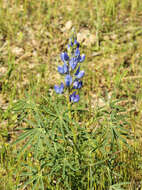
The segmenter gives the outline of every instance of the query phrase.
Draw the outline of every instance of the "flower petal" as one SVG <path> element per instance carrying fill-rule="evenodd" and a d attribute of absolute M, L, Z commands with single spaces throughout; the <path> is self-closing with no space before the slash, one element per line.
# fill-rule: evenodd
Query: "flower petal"
<path fill-rule="evenodd" d="M 72 69 L 73 71 L 75 69 L 78 63 L 78 60 L 74 57 L 72 57 L 69 62 L 70 66 Z"/>
<path fill-rule="evenodd" d="M 54 89 L 56 92 L 57 94 L 59 91 L 59 86 L 55 85 L 54 88 Z"/>
<path fill-rule="evenodd" d="M 78 102 L 80 98 L 79 95 L 76 95 L 76 92 L 73 92 L 70 96 L 70 102 L 74 102 L 74 103 Z"/>
<path fill-rule="evenodd" d="M 78 46 L 76 47 L 79 48 L 80 44 L 78 43 L 76 39 L 74 41 L 74 45 Z"/>
<path fill-rule="evenodd" d="M 68 74 L 67 76 L 66 74 L 65 82 L 67 87 L 69 87 L 71 85 L 72 81 L 72 77 Z"/>
<path fill-rule="evenodd" d="M 69 58 L 68 54 L 66 52 L 62 52 L 60 56 L 61 56 L 61 60 L 65 63 Z"/>
<path fill-rule="evenodd" d="M 84 71 L 81 71 L 77 74 L 75 74 L 76 78 L 79 79 L 83 77 L 85 73 Z"/>
<path fill-rule="evenodd" d="M 63 93 L 64 88 L 64 84 L 62 82 L 60 86 L 55 85 L 54 87 L 54 91 L 55 90 L 57 94 L 59 94 Z"/>
<path fill-rule="evenodd" d="M 64 74 L 68 72 L 68 67 L 66 63 L 65 62 L 63 66 Z"/>
<path fill-rule="evenodd" d="M 62 66 L 58 66 L 58 71 L 61 75 L 62 73 L 63 75 L 64 71 Z"/>
<path fill-rule="evenodd" d="M 63 92 L 64 88 L 64 84 L 62 83 L 61 82 L 60 88 L 61 94 Z"/>
<path fill-rule="evenodd" d="M 65 62 L 63 66 L 58 66 L 58 71 L 60 74 L 64 74 L 68 72 L 68 67 L 66 63 Z"/>
<path fill-rule="evenodd" d="M 80 56 L 80 58 L 79 62 L 83 62 L 85 59 L 85 54 L 82 54 L 82 56 Z"/>
<path fill-rule="evenodd" d="M 80 54 L 79 48 L 76 48 L 75 53 L 76 58 L 77 57 L 81 55 Z"/>
<path fill-rule="evenodd" d="M 82 82 L 82 81 L 75 80 L 73 84 L 73 88 L 76 89 L 80 89 L 81 88 L 83 83 Z"/>
<path fill-rule="evenodd" d="M 79 95 L 76 95 L 74 98 L 73 102 L 75 103 L 79 101 L 80 99 Z"/>
<path fill-rule="evenodd" d="M 74 98 L 74 97 L 76 94 L 76 92 L 73 92 L 70 96 L 70 102 L 73 102 Z"/>

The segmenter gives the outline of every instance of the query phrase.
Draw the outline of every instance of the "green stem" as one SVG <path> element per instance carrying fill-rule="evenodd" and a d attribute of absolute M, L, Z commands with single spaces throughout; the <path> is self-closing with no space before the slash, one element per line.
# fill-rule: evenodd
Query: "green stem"
<path fill-rule="evenodd" d="M 72 117 L 71 108 L 72 104 L 71 106 L 69 95 L 70 97 L 70 88 L 68 88 L 68 112 L 69 120 L 69 124 L 71 128 L 73 136 L 73 141 L 75 145 L 76 143 L 76 129 L 73 123 L 72 122 Z"/>

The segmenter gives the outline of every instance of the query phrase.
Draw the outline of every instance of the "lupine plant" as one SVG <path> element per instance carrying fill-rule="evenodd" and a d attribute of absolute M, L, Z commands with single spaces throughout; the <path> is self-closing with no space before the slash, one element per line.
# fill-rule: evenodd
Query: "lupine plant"
<path fill-rule="evenodd" d="M 69 41 L 69 43 L 67 47 L 67 52 L 62 52 L 61 55 L 61 59 L 63 63 L 63 65 L 62 66 L 58 66 L 58 71 L 60 74 L 65 76 L 64 79 L 64 83 L 62 82 L 59 86 L 57 85 L 54 86 L 54 88 L 57 94 L 61 94 L 65 92 L 67 89 L 68 94 L 67 94 L 69 101 L 73 103 L 78 102 L 80 98 L 79 94 L 78 94 L 80 89 L 81 89 L 83 84 L 82 79 L 85 73 L 83 70 L 80 70 L 81 63 L 85 60 L 85 56 L 84 54 L 80 55 L 80 49 L 79 51 L 80 44 L 78 43 L 76 38 L 74 34 L 73 34 Z"/>
<path fill-rule="evenodd" d="M 127 123 L 124 116 L 121 116 L 121 112 L 125 111 L 123 107 L 117 105 L 117 101 L 110 100 L 110 102 L 105 106 L 101 108 L 95 107 L 95 111 L 91 112 L 83 104 L 81 108 L 78 104 L 74 104 L 80 100 L 79 92 L 83 85 L 82 79 L 85 72 L 80 70 L 82 63 L 85 59 L 85 55 L 80 55 L 79 44 L 74 34 L 72 36 L 67 47 L 67 52 L 61 53 L 62 65 L 58 66 L 58 71 L 64 78 L 62 82 L 54 86 L 55 93 L 62 95 L 60 96 L 54 97 L 49 94 L 41 97 L 40 102 L 37 103 L 36 97 L 32 95 L 36 92 L 26 93 L 26 98 L 17 102 L 13 108 L 14 113 L 17 114 L 17 124 L 27 126 L 21 129 L 24 131 L 13 144 L 19 143 L 20 141 L 24 141 L 24 145 L 19 152 L 18 149 L 16 159 L 19 164 L 20 157 L 23 157 L 21 164 L 21 172 L 16 185 L 14 189 L 45 190 L 110 190 L 114 189 L 117 190 L 127 185 L 125 182 L 128 178 L 124 173 L 119 174 L 120 168 L 124 168 L 122 164 L 126 160 L 120 155 L 126 144 L 127 131 L 123 129 Z M 62 104 L 62 98 L 67 100 L 65 104 Z M 15 168 L 14 175 L 17 172 Z"/>

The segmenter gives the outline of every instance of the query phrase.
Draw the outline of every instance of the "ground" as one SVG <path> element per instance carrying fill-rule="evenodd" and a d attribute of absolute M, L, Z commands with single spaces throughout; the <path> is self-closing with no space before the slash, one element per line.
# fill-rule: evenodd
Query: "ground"
<path fill-rule="evenodd" d="M 96 108 L 107 107 L 111 101 L 118 101 L 118 104 L 124 108 L 120 114 L 125 115 L 129 124 L 126 127 L 134 138 L 127 140 L 130 145 L 134 146 L 136 157 L 134 168 L 130 168 L 131 177 L 129 189 L 134 189 L 133 184 L 140 184 L 142 175 L 141 158 L 142 132 L 141 128 L 142 118 L 142 28 L 142 4 L 141 0 L 137 0 L 131 1 L 127 0 L 123 1 L 119 0 L 100 1 L 86 0 L 71 1 L 65 0 L 49 0 L 29 1 L 25 0 L 21 1 L 6 1 L 0 2 L 0 142 L 1 156 L 0 161 L 2 166 L 0 170 L 1 182 L 0 188 L 5 190 L 14 189 L 14 180 L 19 181 L 19 176 L 13 177 L 14 167 L 18 165 L 18 161 L 14 162 L 15 158 L 16 147 L 12 148 L 11 143 L 16 139 L 19 134 L 15 129 L 25 125 L 18 122 L 18 114 L 12 110 L 14 104 L 18 101 L 26 97 L 25 92 L 33 91 L 37 103 L 40 103 L 42 96 L 54 96 L 54 86 L 56 81 L 60 82 L 60 76 L 57 72 L 57 65 L 61 64 L 60 53 L 66 50 L 68 41 L 73 27 L 76 29 L 77 39 L 81 45 L 81 52 L 86 54 L 86 58 L 82 66 L 85 72 L 84 85 L 82 92 L 82 99 L 86 101 L 86 107 L 92 113 Z M 90 116 L 87 124 L 90 129 L 93 124 L 97 126 L 100 121 L 92 121 Z M 86 116 L 82 122 L 86 123 Z M 21 169 L 19 168 L 19 174 Z"/>

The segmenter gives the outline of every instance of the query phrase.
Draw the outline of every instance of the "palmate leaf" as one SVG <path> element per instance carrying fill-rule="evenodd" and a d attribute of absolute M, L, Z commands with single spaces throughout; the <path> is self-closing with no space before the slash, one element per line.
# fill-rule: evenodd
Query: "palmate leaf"
<path fill-rule="evenodd" d="M 24 176 L 22 177 L 26 176 L 24 177 L 31 176 L 33 175 L 33 172 L 22 172 L 20 176 Z"/>
<path fill-rule="evenodd" d="M 43 190 L 44 190 L 44 186 L 42 178 L 42 176 L 38 176 L 36 180 L 34 182 L 34 186 L 33 184 L 32 190 L 37 190 L 37 188 L 38 186 L 38 189 Z"/>
<path fill-rule="evenodd" d="M 32 186 L 32 190 L 38 190 L 36 189 L 44 190 L 43 178 L 42 174 L 42 170 L 38 171 L 38 169 L 36 168 L 31 167 L 27 165 L 24 167 L 28 170 L 30 170 L 30 172 L 26 171 L 24 172 L 19 176 L 28 178 L 29 177 L 29 179 L 27 179 L 27 181 L 22 184 L 21 187 L 23 187 L 24 190 L 28 185 L 31 185 Z"/>
<path fill-rule="evenodd" d="M 38 179 L 38 175 L 34 176 L 25 182 L 22 186 L 23 190 L 24 189 L 30 184 L 31 184 Z"/>
<path fill-rule="evenodd" d="M 29 123 L 29 126 L 35 127 L 36 125 L 36 123 L 32 121 L 25 118 L 24 120 L 28 125 Z"/>
<path fill-rule="evenodd" d="M 29 139 L 21 149 L 18 154 L 17 157 L 21 155 L 21 153 L 23 153 L 26 148 L 30 145 L 31 145 L 32 140 L 33 142 L 34 136 L 33 136 L 30 138 Z"/>
<path fill-rule="evenodd" d="M 44 190 L 44 185 L 43 181 L 42 177 L 43 179 L 42 175 L 39 180 L 41 190 Z"/>
<path fill-rule="evenodd" d="M 34 184 L 32 188 L 32 190 L 36 190 L 39 182 L 39 179 L 38 176 L 36 180 L 35 178 Z"/>
<path fill-rule="evenodd" d="M 41 136 L 39 134 L 37 137 L 36 143 L 34 144 L 36 144 L 34 148 L 34 153 L 35 159 L 37 159 L 39 152 L 40 149 L 41 151 L 42 147 Z"/>
<path fill-rule="evenodd" d="M 11 144 L 14 145 L 20 142 L 21 141 L 25 140 L 28 136 L 29 137 L 34 134 L 35 130 L 36 129 L 29 129 L 29 130 L 25 132 L 21 135 L 20 135 L 16 141 Z"/>
<path fill-rule="evenodd" d="M 57 115 L 51 112 L 47 107 L 43 106 L 42 107 L 43 111 L 45 111 L 45 113 L 49 114 L 51 116 L 55 117 L 56 119 Z"/>
<path fill-rule="evenodd" d="M 32 147 L 33 149 L 33 144 L 32 142 L 35 141 L 34 143 L 35 144 L 36 144 L 34 152 L 36 153 L 36 157 L 37 155 L 38 148 L 42 147 L 40 145 L 41 142 L 40 141 L 41 136 L 44 134 L 43 130 L 45 129 L 40 128 L 36 128 L 34 129 L 30 129 L 22 134 L 23 135 L 20 135 L 16 141 L 11 144 L 13 145 L 25 140 L 26 141 L 27 139 L 27 142 L 23 145 L 18 154 L 18 156 L 20 156 L 28 146 L 32 145 L 31 149 Z M 38 141 L 37 141 L 34 140 L 39 139 Z"/>

